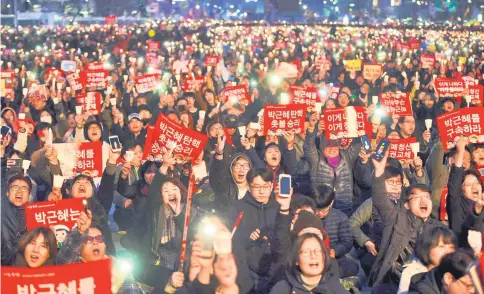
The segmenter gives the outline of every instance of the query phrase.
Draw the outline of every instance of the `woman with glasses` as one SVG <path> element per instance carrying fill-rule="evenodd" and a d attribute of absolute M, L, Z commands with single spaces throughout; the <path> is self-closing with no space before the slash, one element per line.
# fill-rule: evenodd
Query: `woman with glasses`
<path fill-rule="evenodd" d="M 448 193 L 446 201 L 446 207 L 449 223 L 449 227 L 457 236 L 460 246 L 467 246 L 468 242 L 467 240 L 468 230 L 464 225 L 465 219 L 469 213 L 470 209 L 479 198 L 481 198 L 482 192 L 482 183 L 480 175 L 474 169 L 466 170 L 464 168 L 464 157 L 466 150 L 466 146 L 469 142 L 468 137 L 461 137 L 457 143 L 456 147 L 457 151 L 454 157 L 454 163 L 451 168 L 448 183 Z"/>
<path fill-rule="evenodd" d="M 19 242 L 18 252 L 16 257 L 15 266 L 35 268 L 43 266 L 51 266 L 55 264 L 57 252 L 57 244 L 55 235 L 51 229 L 43 227 L 37 227 L 28 232 Z"/>
<path fill-rule="evenodd" d="M 296 294 L 305 293 L 350 293 L 340 284 L 338 276 L 333 274 L 330 270 L 331 265 L 328 252 L 320 237 L 314 234 L 306 233 L 297 238 L 292 247 L 291 252 L 288 257 L 286 276 L 285 280 L 278 282 L 271 290 L 270 294 L 281 294 L 292 293 Z"/>

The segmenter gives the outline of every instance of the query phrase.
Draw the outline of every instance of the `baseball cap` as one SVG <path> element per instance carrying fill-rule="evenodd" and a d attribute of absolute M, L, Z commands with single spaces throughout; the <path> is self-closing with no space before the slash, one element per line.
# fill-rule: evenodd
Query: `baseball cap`
<path fill-rule="evenodd" d="M 131 121 L 131 119 L 136 119 L 140 121 L 141 121 L 140 115 L 137 113 L 131 113 L 128 117 L 128 121 Z"/>

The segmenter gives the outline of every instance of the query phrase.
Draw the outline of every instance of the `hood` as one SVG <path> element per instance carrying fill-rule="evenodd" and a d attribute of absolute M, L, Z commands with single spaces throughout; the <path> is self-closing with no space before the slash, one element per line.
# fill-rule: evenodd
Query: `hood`
<path fill-rule="evenodd" d="M 2 117 L 4 113 L 8 111 L 11 111 L 13 113 L 14 121 L 12 125 L 13 131 L 17 133 L 18 131 L 18 120 L 16 111 L 12 108 L 10 107 L 6 107 L 2 109 L 1 113 Z"/>
<path fill-rule="evenodd" d="M 250 164 L 251 169 L 253 167 L 250 159 L 246 154 L 242 153 L 237 153 L 233 155 L 233 158 L 230 164 L 230 171 L 229 169 L 231 176 L 232 180 L 235 181 L 234 178 L 232 171 L 234 163 L 239 159 L 242 158 L 246 159 Z"/>

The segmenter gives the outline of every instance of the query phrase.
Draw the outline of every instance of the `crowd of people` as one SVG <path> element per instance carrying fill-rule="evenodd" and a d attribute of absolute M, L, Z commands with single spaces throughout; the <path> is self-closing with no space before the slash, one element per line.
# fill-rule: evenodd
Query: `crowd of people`
<path fill-rule="evenodd" d="M 158 23 L 139 25 L 74 25 L 63 27 L 1 27 L 2 129 L 0 150 L 2 183 L 1 228 L 1 265 L 34 268 L 97 261 L 129 252 L 136 266 L 130 278 L 125 279 L 118 293 L 355 293 L 369 286 L 374 293 L 475 293 L 475 283 L 467 269 L 481 257 L 484 223 L 484 198 L 480 167 L 484 166 L 484 145 L 463 135 L 448 152 L 437 127 L 437 117 L 464 108 L 482 107 L 482 103 L 468 103 L 464 93 L 458 97 L 438 96 L 435 85 L 436 78 L 469 78 L 484 86 L 484 31 L 457 31 L 436 27 L 431 29 L 335 26 L 281 25 L 187 22 L 172 24 Z M 301 133 L 289 128 L 278 134 L 265 132 L 261 112 L 266 105 L 285 104 L 293 86 L 318 89 L 318 102 L 307 107 L 305 124 Z M 81 212 L 74 229 L 39 227 L 27 230 L 25 205 L 35 202 L 57 201 L 74 198 L 87 198 L 87 209 Z M 176 148 L 166 148 L 157 156 L 146 156 L 152 149 L 147 137 L 162 116 L 179 126 L 205 135 L 209 138 L 196 158 L 180 156 Z M 369 152 L 360 138 L 328 138 L 323 117 L 328 110 L 352 106 L 365 108 L 367 132 L 373 151 Z M 80 170 L 67 177 L 60 149 L 63 144 L 82 145 L 88 142 L 102 142 L 103 174 Z M 373 98 L 387 92 L 407 93 L 413 110 L 408 116 L 382 115 L 382 104 Z M 381 140 L 412 138 L 420 143 L 417 156 L 404 159 L 391 158 L 387 149 L 377 156 Z M 108 73 L 99 86 L 78 87 L 62 69 L 67 59 L 79 75 L 95 63 Z M 349 60 L 382 65 L 382 73 L 368 80 L 361 70 L 347 70 Z M 79 97 L 85 97 L 94 93 L 102 98 L 98 111 L 80 110 Z M 143 93 L 135 78 L 148 74 L 158 74 L 155 87 Z M 249 94 L 242 99 L 223 98 L 225 89 L 242 84 Z M 281 192 L 280 176 L 291 175 L 290 197 Z M 421 55 L 440 56 L 431 67 L 422 66 Z M 111 137 L 119 138 L 119 149 L 112 146 Z M 174 67 L 182 60 L 189 70 Z M 187 80 L 203 80 L 187 88 Z M 65 177 L 61 186 L 54 184 L 60 176 Z M 120 237 L 119 245 L 113 242 L 113 234 Z M 207 57 L 217 57 L 215 63 L 207 62 Z M 113 221 L 118 230 L 112 233 Z M 187 256 L 181 263 L 180 254 Z"/>

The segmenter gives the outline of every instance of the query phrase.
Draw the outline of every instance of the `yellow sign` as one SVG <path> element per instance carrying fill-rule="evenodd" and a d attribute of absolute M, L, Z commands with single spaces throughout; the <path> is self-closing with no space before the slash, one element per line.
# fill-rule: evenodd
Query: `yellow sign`
<path fill-rule="evenodd" d="M 459 57 L 459 59 L 458 64 L 461 65 L 465 65 L 467 60 L 467 58 L 465 57 Z"/>
<path fill-rule="evenodd" d="M 361 67 L 362 63 L 360 59 L 357 59 L 353 60 L 345 60 L 344 62 L 346 70 L 346 71 L 351 72 L 361 71 Z"/>

